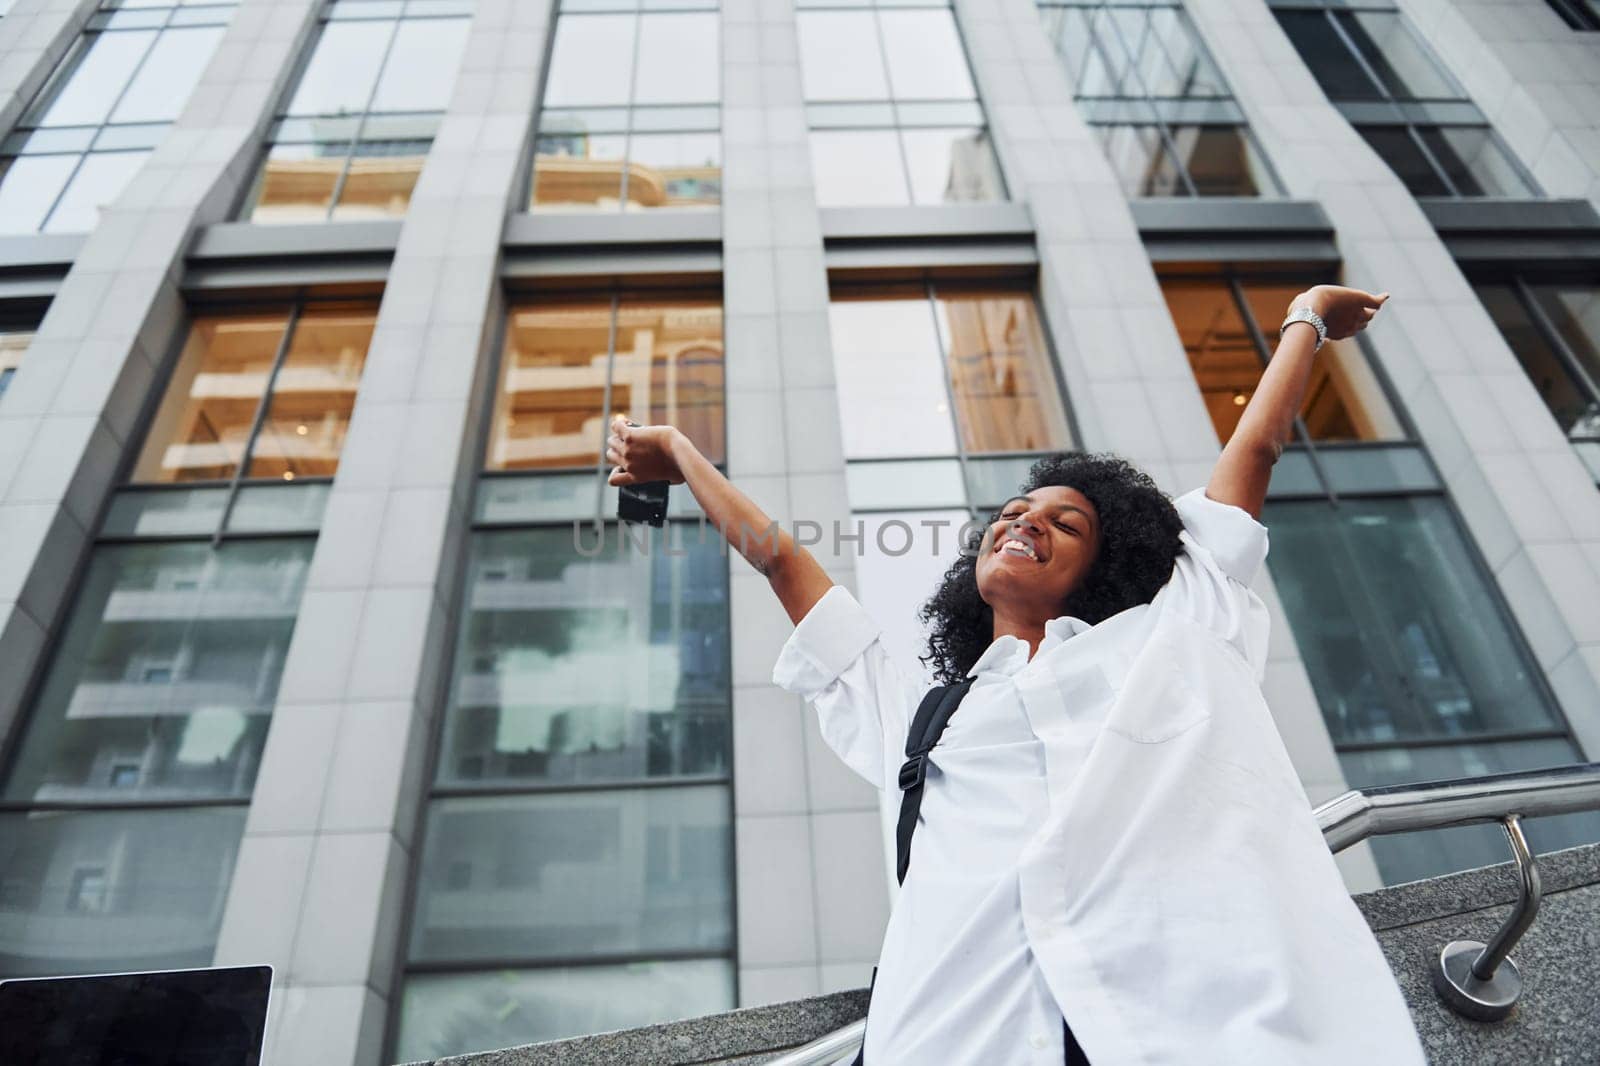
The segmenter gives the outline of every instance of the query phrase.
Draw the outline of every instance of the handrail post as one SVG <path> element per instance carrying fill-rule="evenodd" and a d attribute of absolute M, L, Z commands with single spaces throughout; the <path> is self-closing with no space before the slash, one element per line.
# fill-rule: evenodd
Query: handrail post
<path fill-rule="evenodd" d="M 1520 995 L 1523 981 L 1509 953 L 1535 920 L 1543 894 L 1539 870 L 1522 831 L 1520 814 L 1509 814 L 1501 821 L 1512 849 L 1520 879 L 1519 896 L 1513 911 L 1487 945 L 1474 941 L 1451 941 L 1441 952 L 1432 971 L 1435 988 L 1447 1005 L 1463 1016 L 1490 1023 L 1507 1017 Z"/>

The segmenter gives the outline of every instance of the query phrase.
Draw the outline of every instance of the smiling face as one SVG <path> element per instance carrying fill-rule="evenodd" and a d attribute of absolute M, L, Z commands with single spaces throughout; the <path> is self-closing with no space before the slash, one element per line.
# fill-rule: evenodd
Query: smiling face
<path fill-rule="evenodd" d="M 1010 500 L 1001 509 L 999 518 L 986 532 L 976 560 L 976 577 L 980 595 L 997 613 L 1043 622 L 1063 614 L 1063 603 L 1094 564 L 1100 541 L 1099 517 L 1094 506 L 1078 489 L 1050 484 Z"/>

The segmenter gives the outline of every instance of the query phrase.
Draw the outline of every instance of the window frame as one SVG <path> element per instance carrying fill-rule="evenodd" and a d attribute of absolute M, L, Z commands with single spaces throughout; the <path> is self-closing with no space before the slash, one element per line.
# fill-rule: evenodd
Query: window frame
<path fill-rule="evenodd" d="M 381 291 L 346 294 L 322 294 L 308 288 L 297 288 L 290 295 L 279 298 L 261 296 L 191 305 L 183 328 L 176 336 L 148 394 L 139 421 L 138 446 L 126 450 L 113 498 L 128 498 L 143 494 L 195 490 L 222 489 L 225 494 L 219 517 L 209 536 L 215 545 L 230 537 L 270 535 L 299 536 L 299 529 L 241 532 L 232 517 L 240 495 L 274 485 L 315 487 L 324 493 L 331 488 L 335 475 L 297 475 L 294 479 L 251 478 L 244 475 L 253 457 L 255 444 L 271 407 L 277 377 L 289 355 L 298 323 L 304 312 L 323 306 L 369 302 L 375 327 L 381 303 Z M 279 341 L 234 473 L 229 478 L 163 482 L 136 482 L 134 474 L 181 362 L 183 349 L 189 342 L 197 320 L 234 314 L 286 310 L 285 326 Z M 185 537 L 203 535 L 186 533 L 173 536 Z"/>
<path fill-rule="evenodd" d="M 1124 72 L 1132 77 L 1138 90 L 1135 95 L 1080 94 L 1082 75 L 1071 68 L 1061 48 L 1060 34 L 1047 31 L 1053 51 L 1071 79 L 1074 101 L 1091 104 L 1090 108 L 1079 107 L 1098 140 L 1102 131 L 1127 128 L 1150 128 L 1156 130 L 1164 155 L 1178 175 L 1184 193 L 1178 196 L 1128 194 L 1130 199 L 1207 201 L 1228 198 L 1254 200 L 1281 199 L 1287 195 L 1286 187 L 1237 104 L 1225 75 L 1180 0 L 1036 0 L 1036 8 L 1044 19 L 1052 12 L 1083 11 L 1087 16 L 1088 51 L 1097 54 L 1106 69 L 1125 69 L 1101 37 L 1097 11 L 1142 10 L 1148 23 L 1151 11 L 1171 10 L 1186 39 L 1222 82 L 1222 93 L 1176 96 L 1151 93 L 1138 56 L 1114 19 L 1111 28 L 1124 55 L 1129 59 Z M 1179 128 L 1230 129 L 1261 164 L 1263 181 L 1254 196 L 1210 196 L 1202 194 L 1172 130 Z M 1136 121 L 1113 120 L 1095 116 L 1094 103 L 1146 105 L 1147 114 Z M 1214 103 L 1226 114 L 1196 115 L 1181 122 L 1172 116 L 1173 106 L 1197 101 Z"/>
<path fill-rule="evenodd" d="M 717 99 L 714 103 L 639 103 L 634 99 L 637 82 L 640 33 L 645 16 L 719 13 L 721 0 L 592 0 L 588 3 L 559 0 L 550 24 L 543 71 L 533 109 L 531 141 L 524 170 L 519 170 L 518 188 L 526 191 L 514 212 L 552 217 L 612 218 L 663 211 L 700 213 L 719 212 L 722 206 L 722 184 L 719 178 L 716 200 L 694 205 L 629 208 L 628 188 L 632 163 L 631 146 L 634 135 L 682 135 L 713 136 L 718 139 L 719 173 L 726 165 L 726 146 L 723 128 L 725 84 L 719 68 Z M 620 137 L 623 142 L 616 209 L 561 201 L 560 206 L 540 208 L 537 197 L 540 140 L 575 135 L 545 131 L 546 115 L 602 110 L 622 113 L 619 129 L 585 130 L 584 135 Z M 634 20 L 633 54 L 629 66 L 628 101 L 620 104 L 576 104 L 551 107 L 545 102 L 561 16 L 585 17 L 598 15 L 631 15 Z M 671 113 L 705 111 L 705 122 L 639 126 L 637 119 L 638 112 Z"/>
<path fill-rule="evenodd" d="M 809 12 L 864 13 L 871 15 L 885 87 L 882 97 L 850 99 L 809 99 L 802 88 L 801 102 L 807 126 L 808 155 L 811 136 L 818 132 L 849 132 L 880 133 L 893 138 L 900 165 L 904 202 L 891 205 L 818 202 L 822 210 L 930 209 L 1013 202 L 1010 183 L 998 151 L 959 12 L 949 0 L 797 0 L 797 18 Z M 971 97 L 901 98 L 895 92 L 882 15 L 886 12 L 948 11 L 973 92 Z M 977 130 L 978 139 L 984 142 L 997 184 L 996 196 L 986 200 L 946 201 L 936 204 L 917 203 L 911 155 L 903 135 L 909 130 Z M 971 105 L 981 120 L 977 123 L 915 119 L 918 106 L 930 107 Z M 870 114 L 872 108 L 886 108 L 892 120 L 886 122 Z"/>
<path fill-rule="evenodd" d="M 56 64 L 21 113 L 14 126 L 0 140 L 0 184 L 9 176 L 11 164 L 21 159 L 71 157 L 75 160 L 30 234 L 54 233 L 48 226 L 90 158 L 142 154 L 147 159 L 164 140 L 175 119 L 150 122 L 114 122 L 116 111 L 153 55 L 166 32 L 216 28 L 226 32 L 241 0 L 218 0 L 200 7 L 173 0 L 160 7 L 125 9 L 113 0 L 101 0 L 60 60 Z M 43 125 L 39 122 L 68 88 L 99 40 L 112 33 L 151 33 L 151 40 L 113 97 L 103 118 L 92 124 Z M 82 146 L 27 153 L 28 141 L 48 132 L 78 133 L 83 139 Z M 116 25 L 116 16 L 126 10 L 138 15 L 154 11 L 162 12 L 160 21 L 145 25 Z M 178 20 L 180 11 L 215 12 L 219 21 L 197 23 Z M 122 143 L 100 149 L 98 143 L 114 130 L 128 131 Z M 188 102 L 188 96 L 178 103 L 179 112 Z M 71 229 L 58 232 L 73 234 L 85 232 Z"/>
<path fill-rule="evenodd" d="M 430 111 L 373 112 L 373 107 L 402 26 L 409 22 L 464 20 L 470 33 L 472 15 L 470 3 L 458 11 L 411 15 L 411 4 L 426 0 L 402 0 L 398 12 L 360 12 L 360 0 L 327 0 L 319 14 L 316 32 L 299 53 L 294 69 L 273 107 L 250 180 L 241 184 L 227 215 L 228 221 L 256 225 L 325 225 L 346 221 L 335 217 L 354 162 L 361 157 L 357 150 L 362 144 L 407 143 L 421 138 L 380 137 L 368 141 L 364 135 L 374 116 L 382 119 L 443 120 L 448 108 Z M 315 57 L 324 34 L 330 25 L 385 21 L 392 24 L 361 112 L 340 116 L 293 115 L 288 111 Z M 344 144 L 343 160 L 321 219 L 299 218 L 281 222 L 255 221 L 251 216 L 257 207 L 271 151 L 280 145 L 321 144 Z M 277 140 L 285 122 L 312 121 L 319 117 L 352 120 L 356 123 L 348 141 Z M 422 153 L 423 166 L 437 136 L 437 125 L 428 138 L 428 150 Z M 459 79 L 461 56 L 458 55 L 455 77 Z M 404 213 L 389 218 L 394 222 L 404 217 Z"/>
<path fill-rule="evenodd" d="M 1364 129 L 1403 129 L 1436 178 L 1449 192 L 1442 198 L 1413 193 L 1419 201 L 1436 198 L 1466 200 L 1503 198 L 1464 194 L 1418 130 L 1454 128 L 1482 129 L 1495 149 L 1529 191 L 1528 196 L 1515 196 L 1510 199 L 1543 199 L 1548 194 L 1472 102 L 1457 78 L 1400 10 L 1385 0 L 1268 0 L 1273 14 L 1319 12 L 1349 59 L 1355 63 L 1379 95 L 1373 99 L 1348 99 L 1332 96 L 1312 74 L 1335 109 L 1360 133 Z M 1437 76 L 1454 90 L 1454 96 L 1433 98 L 1396 95 L 1353 40 L 1340 15 L 1352 18 L 1361 13 L 1394 15 L 1416 49 L 1428 60 Z M 1371 108 L 1392 108 L 1392 114 L 1381 121 L 1373 121 Z M 1374 147 L 1373 151 L 1404 185 L 1399 172 Z M 1449 113 L 1428 114 L 1434 109 L 1450 109 Z M 1275 20 L 1288 38 L 1280 18 Z"/>

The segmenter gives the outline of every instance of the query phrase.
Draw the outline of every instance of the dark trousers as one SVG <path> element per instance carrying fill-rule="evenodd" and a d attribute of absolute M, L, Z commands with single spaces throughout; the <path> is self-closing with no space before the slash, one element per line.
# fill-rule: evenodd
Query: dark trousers
<path fill-rule="evenodd" d="M 1065 1051 L 1065 1066 L 1090 1066 L 1089 1061 L 1064 1019 L 1063 1024 Z"/>

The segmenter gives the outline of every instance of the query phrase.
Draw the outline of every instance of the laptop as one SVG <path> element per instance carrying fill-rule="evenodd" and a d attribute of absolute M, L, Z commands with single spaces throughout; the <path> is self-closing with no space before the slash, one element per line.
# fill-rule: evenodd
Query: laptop
<path fill-rule="evenodd" d="M 261 1066 L 272 968 L 266 965 L 81 976 L 0 980 L 0 1062 L 10 1066 Z"/>

